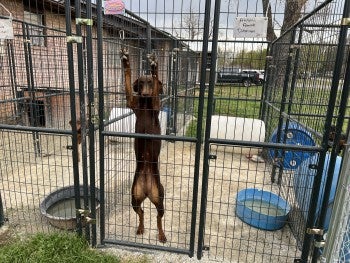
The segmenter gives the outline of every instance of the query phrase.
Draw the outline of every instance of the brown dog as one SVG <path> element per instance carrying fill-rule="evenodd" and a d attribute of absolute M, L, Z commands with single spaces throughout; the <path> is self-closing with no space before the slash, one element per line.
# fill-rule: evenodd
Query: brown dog
<path fill-rule="evenodd" d="M 141 207 L 142 202 L 148 197 L 155 206 L 158 212 L 157 217 L 158 238 L 160 242 L 166 242 L 166 238 L 162 226 L 161 220 L 164 214 L 164 188 L 160 181 L 158 158 L 160 153 L 161 143 L 161 139 L 155 139 L 135 138 L 134 147 L 136 158 L 136 170 L 132 187 L 132 207 L 139 217 L 139 224 L 137 234 L 144 234 L 144 212 Z M 151 66 L 151 75 L 145 75 L 140 77 L 131 85 L 131 71 L 128 51 L 124 49 L 121 52 L 121 58 L 124 69 L 125 79 L 125 86 L 127 106 L 132 109 L 136 116 L 135 132 L 138 133 L 158 135 L 161 134 L 160 121 L 159 123 L 160 99 L 159 94 L 162 94 L 162 84 L 158 78 L 158 66 L 155 56 L 151 55 L 149 58 Z"/>

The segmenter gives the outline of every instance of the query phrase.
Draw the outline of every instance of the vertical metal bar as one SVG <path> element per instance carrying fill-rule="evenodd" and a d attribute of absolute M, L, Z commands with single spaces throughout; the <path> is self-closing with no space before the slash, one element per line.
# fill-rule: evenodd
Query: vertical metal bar
<path fill-rule="evenodd" d="M 96 207 L 95 188 L 95 132 L 93 119 L 95 114 L 94 96 L 93 69 L 93 60 L 92 29 L 92 25 L 87 25 L 86 29 L 87 35 L 87 69 L 88 101 L 88 122 L 89 146 L 90 180 L 90 201 L 91 207 Z M 86 5 L 86 9 L 87 19 L 92 19 L 92 9 L 91 0 L 87 0 Z M 92 237 L 91 244 L 93 247 L 96 246 L 96 224 L 92 224 Z M 96 210 L 91 208 L 91 218 L 96 219 Z"/>
<path fill-rule="evenodd" d="M 152 39 L 151 30 L 151 26 L 148 22 L 147 24 L 147 52 L 149 55 L 152 51 Z M 146 64 L 148 64 L 147 62 Z"/>
<path fill-rule="evenodd" d="M 285 76 L 283 86 L 282 94 L 280 111 L 279 118 L 277 133 L 277 142 L 282 143 L 281 132 L 283 125 L 283 118 L 284 120 L 283 114 L 285 110 L 285 106 L 287 97 L 289 81 L 289 73 L 291 69 L 292 60 L 293 54 L 292 55 L 293 50 L 292 46 L 294 42 L 295 38 L 295 27 L 291 33 L 289 44 L 288 52 L 288 56 L 285 71 Z M 275 173 L 277 166 L 279 166 L 280 172 L 278 178 L 278 182 L 276 183 L 280 184 L 281 177 L 283 166 L 283 160 L 281 160 L 277 165 L 275 161 L 272 168 L 272 173 L 271 180 L 273 184 L 275 181 Z M 274 153 L 275 158 L 278 152 L 276 149 Z M 287 125 L 288 123 L 285 124 L 285 129 L 287 129 Z M 282 154 L 282 158 L 283 158 L 284 152 L 283 150 Z"/>
<path fill-rule="evenodd" d="M 81 209 L 80 196 L 79 176 L 78 153 L 77 128 L 76 123 L 76 110 L 75 105 L 76 101 L 75 96 L 75 91 L 74 68 L 74 60 L 73 47 L 71 42 L 67 42 L 68 67 L 70 94 L 71 113 L 72 129 L 73 132 L 72 137 L 72 147 L 73 169 L 74 185 L 75 201 L 75 205 L 76 209 Z M 66 32 L 67 36 L 71 36 L 72 32 L 71 11 L 70 0 L 66 0 L 65 5 L 66 27 Z M 77 211 L 76 215 L 77 219 L 77 232 L 80 236 L 82 233 L 82 228 L 81 215 Z"/>
<path fill-rule="evenodd" d="M 178 100 L 178 68 L 179 62 L 178 64 L 179 59 L 178 52 L 178 42 L 175 40 L 173 40 L 173 49 L 172 51 L 174 55 L 173 58 L 173 74 L 172 81 L 173 79 L 172 86 L 172 110 L 173 122 L 172 133 L 176 134 L 177 132 L 177 120 Z"/>
<path fill-rule="evenodd" d="M 97 0 L 97 49 L 98 71 L 98 85 L 99 103 L 98 107 L 99 115 L 99 149 L 100 181 L 100 241 L 102 245 L 104 243 L 105 235 L 105 213 L 104 184 L 105 180 L 104 161 L 104 137 L 102 133 L 104 127 L 103 123 L 104 117 L 104 111 L 103 113 L 104 105 L 104 96 L 103 89 L 104 85 L 103 78 L 103 29 L 102 4 L 102 0 Z M 95 207 L 92 208 L 95 209 Z"/>
<path fill-rule="evenodd" d="M 189 257 L 194 257 L 195 233 L 197 225 L 196 218 L 197 213 L 198 193 L 199 177 L 201 154 L 203 121 L 205 89 L 206 69 L 208 49 L 209 33 L 210 18 L 211 0 L 206 0 L 205 5 L 205 11 L 204 30 L 203 35 L 201 65 L 200 86 L 198 108 L 198 116 L 197 127 L 196 131 L 197 137 L 195 153 L 195 158 L 194 177 L 192 211 L 191 225 L 190 246 L 190 250 Z M 203 237 L 201 237 L 201 243 L 198 243 L 197 255 L 198 259 L 202 257 L 203 241 Z M 199 228 L 199 235 L 204 229 L 204 225 L 203 228 Z"/>
<path fill-rule="evenodd" d="M 86 131 L 86 105 L 85 101 L 84 78 L 84 71 L 83 46 L 83 42 L 81 43 L 77 43 L 77 55 L 78 69 L 79 91 L 80 120 L 81 126 L 81 147 L 82 151 L 81 156 L 82 154 L 82 172 L 83 186 L 83 190 L 84 210 L 89 210 L 88 175 L 87 148 Z M 80 1 L 75 1 L 75 8 L 76 18 L 81 18 L 81 5 Z M 76 36 L 82 36 L 82 31 L 80 23 L 76 23 Z M 87 240 L 90 240 L 90 229 L 89 225 L 85 225 L 85 236 Z"/>
<path fill-rule="evenodd" d="M 325 183 L 323 199 L 317 228 L 322 229 L 324 228 L 325 221 L 327 212 L 329 205 L 328 201 L 329 201 L 334 174 L 335 166 L 338 154 L 339 146 L 339 142 L 345 115 L 346 113 L 348 100 L 349 96 L 350 78 L 350 52 L 348 56 L 346 71 L 343 85 L 342 90 L 341 99 L 338 112 L 338 116 L 336 126 L 336 132 L 334 140 L 328 167 L 326 183 Z M 337 78 L 335 82 L 336 87 L 338 87 L 340 78 L 343 61 L 339 61 L 340 65 L 337 69 L 337 73 L 333 75 Z M 345 53 L 346 39 L 341 39 L 339 43 L 341 46 L 342 58 L 344 58 Z M 312 262 L 316 263 L 318 254 L 318 248 L 315 247 L 313 255 Z M 316 242 L 320 242 L 323 237 L 317 234 L 316 238 Z M 344 30 L 346 36 L 348 31 L 348 26 L 345 26 Z M 350 6 L 347 14 L 347 18 L 350 14 Z M 335 101 L 334 99 L 333 110 L 334 108 Z M 324 136 L 324 137 L 328 138 L 328 136 Z M 339 89 L 335 89 L 336 91 Z"/>
<path fill-rule="evenodd" d="M 266 123 L 265 119 L 266 117 L 266 106 L 267 92 L 269 91 L 268 86 L 268 77 L 269 61 L 268 54 L 270 54 L 271 44 L 269 43 L 267 48 L 266 55 L 265 66 L 264 70 L 265 70 L 264 78 L 264 82 L 262 86 L 261 99 L 260 98 L 261 104 L 259 114 L 259 118 L 265 122 Z"/>
<path fill-rule="evenodd" d="M 344 233 L 344 229 L 341 229 L 342 225 L 341 223 L 344 219 L 342 215 L 344 211 L 344 203 L 348 200 L 349 196 L 350 176 L 349 177 L 350 171 L 350 138 L 348 135 L 346 146 L 344 152 L 343 161 L 341 171 L 339 177 L 338 185 L 334 201 L 332 212 L 331 220 L 329 225 L 334 226 L 328 230 L 327 235 L 326 245 L 322 257 L 326 260 L 320 262 L 335 262 L 333 258 L 335 253 L 334 254 L 334 250 L 336 249 L 340 233 Z M 346 72 L 350 72 L 349 65 Z M 348 64 L 350 61 L 348 57 L 348 59 Z"/>
<path fill-rule="evenodd" d="M 37 125 L 37 113 L 35 103 L 35 90 L 33 78 L 34 78 L 33 70 L 33 66 L 31 57 L 30 46 L 30 40 L 29 25 L 25 23 L 22 23 L 22 30 L 24 38 L 24 51 L 25 57 L 26 71 L 28 90 L 30 97 L 29 108 L 30 116 L 29 120 L 32 127 L 36 127 Z M 32 133 L 33 141 L 34 151 L 36 158 L 40 153 L 40 149 L 38 132 L 33 131 Z"/>
<path fill-rule="evenodd" d="M 16 79 L 17 81 L 16 72 L 15 59 L 13 49 L 13 45 L 11 41 L 7 41 L 7 50 L 9 61 L 10 78 L 11 82 L 12 94 L 13 98 L 17 98 L 18 94 L 17 93 L 17 84 Z M 16 101 L 14 108 L 14 112 L 16 117 L 18 117 L 19 114 L 18 109 L 19 111 L 18 101 Z"/>
<path fill-rule="evenodd" d="M 1 191 L 0 193 L 0 227 L 4 225 L 5 219 L 4 212 L 3 203 L 1 195 Z"/>
<path fill-rule="evenodd" d="M 216 68 L 218 41 L 219 22 L 220 14 L 220 0 L 215 0 L 214 16 L 213 29 L 213 34 L 211 60 L 209 82 L 206 123 L 205 134 L 204 152 L 203 161 L 203 174 L 202 183 L 201 204 L 198 243 L 197 258 L 201 260 L 203 247 L 206 215 L 207 202 L 208 188 L 208 184 L 210 145 L 209 141 L 210 137 L 213 100 L 214 95 Z M 206 2 L 209 6 L 206 5 L 206 9 L 210 9 L 210 0 Z M 204 18 L 207 20 L 210 20 L 210 14 Z M 203 79 L 201 79 L 201 85 L 205 87 Z"/>
<path fill-rule="evenodd" d="M 331 91 L 326 115 L 325 130 L 321 146 L 322 146 L 323 150 L 320 155 L 318 166 L 317 173 L 314 180 L 314 183 L 311 195 L 310 207 L 308 215 L 307 223 L 306 228 L 312 228 L 315 224 L 317 209 L 317 205 L 320 192 L 320 187 L 322 179 L 324 162 L 325 162 L 326 154 L 328 147 L 328 137 L 330 130 L 332 119 L 336 101 L 340 77 L 343 63 L 344 55 L 344 51 L 346 46 L 348 27 L 347 25 L 341 25 L 340 29 L 338 46 L 335 63 L 331 87 Z M 307 262 L 312 239 L 313 238 L 311 234 L 305 233 L 302 251 L 301 260 L 303 262 Z M 350 1 L 345 1 L 344 6 L 343 14 L 343 18 L 350 18 Z M 333 178 L 328 178 L 326 184 L 324 196 L 324 200 L 328 200 L 329 196 L 327 192 L 331 183 L 328 182 Z M 316 240 L 320 240 L 322 237 L 316 236 Z M 322 210 L 321 214 L 324 214 L 325 209 Z M 328 168 L 331 169 L 331 163 Z"/>

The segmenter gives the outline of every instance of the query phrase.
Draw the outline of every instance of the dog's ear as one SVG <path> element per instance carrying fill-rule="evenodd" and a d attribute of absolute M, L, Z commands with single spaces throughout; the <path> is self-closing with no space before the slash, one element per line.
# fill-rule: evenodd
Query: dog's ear
<path fill-rule="evenodd" d="M 139 90 L 139 79 L 136 79 L 133 83 L 132 85 L 133 89 L 134 92 L 138 92 Z"/>
<path fill-rule="evenodd" d="M 163 90 L 163 86 L 162 82 L 158 80 L 159 90 L 159 94 L 164 94 Z"/>

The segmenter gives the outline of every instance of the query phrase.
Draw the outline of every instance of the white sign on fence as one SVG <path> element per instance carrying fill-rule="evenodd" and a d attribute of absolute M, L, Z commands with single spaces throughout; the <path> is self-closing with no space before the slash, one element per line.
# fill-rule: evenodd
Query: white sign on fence
<path fill-rule="evenodd" d="M 234 34 L 233 36 L 237 38 L 266 38 L 267 32 L 268 17 L 236 17 L 234 27 Z"/>
<path fill-rule="evenodd" d="M 0 18 L 0 39 L 14 39 L 13 27 L 12 23 L 12 19 L 11 17 L 9 18 Z"/>

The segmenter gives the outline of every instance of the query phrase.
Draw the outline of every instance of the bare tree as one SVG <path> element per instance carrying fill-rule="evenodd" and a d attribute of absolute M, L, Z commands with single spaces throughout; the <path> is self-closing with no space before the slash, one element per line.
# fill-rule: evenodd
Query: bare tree
<path fill-rule="evenodd" d="M 274 30 L 272 15 L 271 4 L 270 6 L 269 0 L 262 0 L 263 8 L 263 13 L 266 14 L 267 14 L 268 20 L 267 35 L 267 39 L 268 41 L 272 41 L 276 39 L 277 37 Z"/>
<path fill-rule="evenodd" d="M 203 19 L 197 11 L 197 13 L 192 9 L 194 8 L 190 8 L 189 12 L 184 15 L 183 16 L 179 24 L 179 26 L 175 31 L 177 37 L 182 38 L 187 38 L 190 40 L 194 40 L 202 37 L 203 35 L 203 27 L 204 23 Z M 211 38 L 213 29 L 213 19 L 211 19 L 210 24 L 209 38 Z"/>
<path fill-rule="evenodd" d="M 301 18 L 302 14 L 302 10 L 305 6 L 308 0 L 285 0 L 284 17 L 283 22 L 281 28 L 281 34 L 284 32 L 294 24 Z M 277 37 L 275 33 L 275 29 L 273 23 L 273 17 L 271 7 L 270 0 L 262 0 L 263 10 L 264 14 L 267 14 L 268 19 L 267 38 L 268 41 L 272 41 L 276 39 Z"/>

